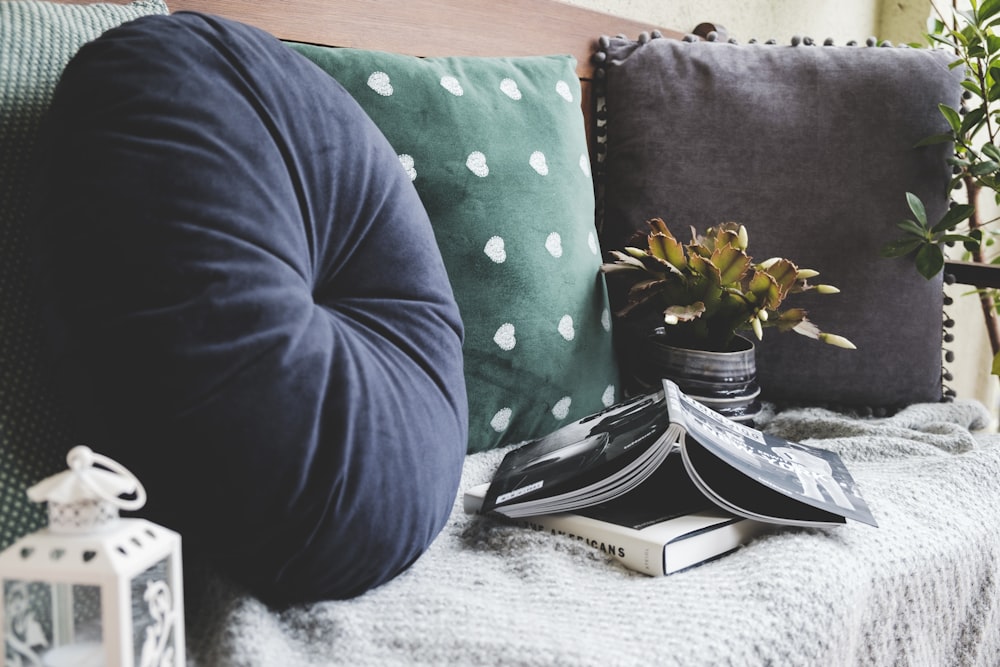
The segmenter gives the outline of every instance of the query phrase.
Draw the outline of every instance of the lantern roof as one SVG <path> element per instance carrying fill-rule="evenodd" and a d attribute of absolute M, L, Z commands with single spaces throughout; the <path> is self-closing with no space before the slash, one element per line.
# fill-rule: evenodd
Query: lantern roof
<path fill-rule="evenodd" d="M 47 478 L 28 489 L 27 493 L 30 499 L 36 502 L 72 503 L 87 500 L 103 500 L 111 502 L 123 509 L 137 509 L 145 503 L 145 493 L 140 483 L 127 469 L 110 459 L 94 452 L 87 446 L 76 446 L 70 450 L 67 456 L 68 469 Z M 137 498 L 132 501 L 120 498 L 121 495 L 135 494 Z"/>

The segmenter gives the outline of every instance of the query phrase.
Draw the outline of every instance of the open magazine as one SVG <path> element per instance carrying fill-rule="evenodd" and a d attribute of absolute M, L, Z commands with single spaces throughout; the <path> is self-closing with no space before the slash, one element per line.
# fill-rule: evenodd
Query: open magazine
<path fill-rule="evenodd" d="M 664 489 L 689 481 L 682 467 L 660 465 L 644 482 L 617 498 L 573 512 L 500 519 L 536 532 L 545 532 L 583 542 L 620 562 L 627 568 L 652 576 L 668 575 L 716 558 L 737 549 L 757 536 L 776 527 L 772 524 L 737 517 L 713 504 L 701 493 L 694 494 L 691 505 L 664 502 Z M 468 488 L 464 495 L 464 508 L 467 513 L 479 513 L 489 483 Z"/>
<path fill-rule="evenodd" d="M 663 466 L 671 468 L 670 483 L 662 486 L 662 503 L 665 508 L 705 507 L 706 501 L 733 514 L 758 521 L 793 525 L 844 524 L 848 518 L 874 526 L 878 525 L 845 464 L 835 452 L 782 439 L 728 419 L 682 393 L 673 382 L 664 379 L 662 391 L 637 396 L 564 427 L 506 454 L 484 495 L 478 511 L 516 518 L 580 511 L 619 498 L 652 477 Z"/>

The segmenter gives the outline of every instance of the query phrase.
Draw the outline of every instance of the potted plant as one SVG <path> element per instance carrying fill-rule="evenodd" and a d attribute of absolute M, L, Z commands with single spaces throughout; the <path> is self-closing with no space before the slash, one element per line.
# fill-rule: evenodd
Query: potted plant
<path fill-rule="evenodd" d="M 856 347 L 845 337 L 821 331 L 802 308 L 780 308 L 791 294 L 813 291 L 822 295 L 840 292 L 832 285 L 809 283 L 819 272 L 801 268 L 786 258 L 772 258 L 756 264 L 748 253 L 748 233 L 746 227 L 730 221 L 710 228 L 702 236 L 692 227 L 692 241 L 685 246 L 674 236 L 660 217 L 648 220 L 649 230 L 645 248 L 631 247 L 609 253 L 615 260 L 602 265 L 601 270 L 623 282 L 625 305 L 616 312 L 617 317 L 633 321 L 631 338 L 638 338 L 639 357 L 626 362 L 635 380 L 644 385 L 660 376 L 672 378 L 684 390 L 724 413 L 727 406 L 740 417 L 755 409 L 758 392 L 753 341 L 739 335 L 743 331 L 752 331 L 759 340 L 767 327 L 794 332 L 826 343 L 849 349 Z"/>

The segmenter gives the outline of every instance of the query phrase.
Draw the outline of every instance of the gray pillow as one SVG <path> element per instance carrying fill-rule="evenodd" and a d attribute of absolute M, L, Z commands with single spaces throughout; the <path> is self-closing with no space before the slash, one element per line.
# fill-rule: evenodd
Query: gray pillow
<path fill-rule="evenodd" d="M 937 103 L 958 104 L 960 74 L 948 69 L 949 55 L 927 49 L 753 45 L 652 39 L 644 43 L 618 38 L 604 41 L 607 120 L 604 215 L 601 244 L 605 250 L 620 248 L 650 217 L 663 217 L 678 238 L 688 241 L 692 224 L 700 230 L 724 221 L 743 222 L 750 232 L 750 254 L 758 261 L 779 255 L 821 272 L 820 280 L 843 290 L 833 297 L 802 293 L 791 305 L 804 306 L 821 329 L 848 337 L 859 347 L 851 352 L 794 334 L 767 330 L 758 348 L 759 381 L 770 400 L 889 407 L 941 399 L 942 279 L 925 281 L 908 260 L 881 258 L 879 248 L 899 235 L 895 224 L 909 215 L 905 192 L 921 196 L 932 219 L 941 216 L 947 207 L 949 145 L 914 148 L 922 138 L 947 130 Z"/>

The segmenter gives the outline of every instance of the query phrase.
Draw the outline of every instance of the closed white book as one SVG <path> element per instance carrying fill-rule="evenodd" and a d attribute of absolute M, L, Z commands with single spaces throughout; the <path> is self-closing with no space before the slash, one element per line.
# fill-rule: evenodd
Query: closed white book
<path fill-rule="evenodd" d="M 652 576 L 663 576 L 682 570 L 733 551 L 760 533 L 774 527 L 766 523 L 734 516 L 722 510 L 709 508 L 680 514 L 664 514 L 651 504 L 642 505 L 649 496 L 640 488 L 618 499 L 579 511 L 584 513 L 564 513 L 507 519 L 510 523 L 529 529 L 543 531 L 580 540 L 592 547 L 612 556 L 630 569 Z M 463 495 L 464 508 L 467 513 L 479 512 L 489 484 L 483 484 L 470 489 Z"/>

